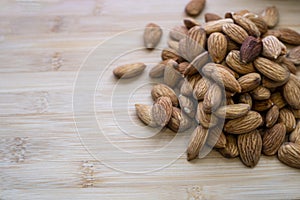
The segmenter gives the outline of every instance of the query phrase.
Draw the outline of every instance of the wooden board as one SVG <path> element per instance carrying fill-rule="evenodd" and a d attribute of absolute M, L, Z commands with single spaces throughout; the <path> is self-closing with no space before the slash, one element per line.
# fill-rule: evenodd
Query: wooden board
<path fill-rule="evenodd" d="M 300 199 L 300 174 L 298 170 L 283 165 L 274 157 L 262 157 L 256 168 L 252 169 L 244 167 L 238 159 L 225 159 L 215 152 L 211 152 L 206 158 L 189 163 L 183 153 L 187 140 L 186 136 L 180 136 L 179 140 L 170 132 L 154 134 L 146 130 L 136 118 L 134 112 L 134 102 L 150 102 L 149 90 L 152 82 L 145 73 L 135 81 L 124 81 L 118 82 L 110 74 L 115 65 L 132 61 L 142 61 L 152 66 L 159 61 L 159 51 L 149 52 L 139 49 L 142 44 L 141 31 L 147 22 L 155 22 L 164 27 L 164 40 L 159 47 L 164 48 L 168 29 L 179 24 L 184 17 L 183 9 L 187 1 L 108 0 L 73 0 L 32 0 L 0 1 L 0 62 L 0 200 L 31 199 L 192 199 Z M 275 5 L 279 8 L 281 16 L 279 26 L 292 28 L 300 32 L 300 1 L 258 0 L 249 1 L 233 0 L 229 1 L 217 0 L 209 0 L 204 12 L 213 12 L 221 15 L 230 10 L 234 11 L 246 8 L 258 12 L 267 5 Z M 203 14 L 196 18 L 203 22 Z"/>

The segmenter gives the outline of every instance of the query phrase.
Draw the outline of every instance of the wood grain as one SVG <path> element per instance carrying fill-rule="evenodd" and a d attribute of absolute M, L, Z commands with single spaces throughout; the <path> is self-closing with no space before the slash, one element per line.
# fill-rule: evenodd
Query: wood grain
<path fill-rule="evenodd" d="M 133 131 L 130 135 L 123 134 L 112 117 L 110 95 L 117 82 L 112 76 L 105 76 L 95 91 L 95 114 L 81 107 L 74 121 L 73 88 L 80 66 L 92 50 L 100 43 L 121 32 L 137 28 L 141 29 L 149 22 L 154 22 L 167 29 L 180 23 L 185 16 L 183 9 L 187 1 L 178 1 L 168 0 L 164 1 L 106 0 L 51 0 L 41 1 L 37 0 L 27 1 L 23 0 L 13 1 L 5 0 L 0 2 L 0 61 L 0 200 L 27 199 L 192 199 L 300 199 L 300 175 L 299 170 L 290 168 L 282 164 L 274 157 L 263 157 L 254 169 L 248 169 L 237 159 L 224 159 L 216 152 L 211 152 L 206 158 L 189 163 L 184 155 L 177 157 L 178 152 L 184 153 L 184 149 L 170 147 L 167 154 L 138 156 L 136 161 L 111 152 L 100 139 L 99 133 L 93 132 L 94 121 L 90 117 L 95 115 L 99 123 L 103 125 L 107 137 L 112 140 L 114 145 L 133 154 L 151 152 L 162 149 L 176 136 L 169 131 L 149 137 L 148 132 L 141 132 L 141 124 L 134 114 L 134 102 L 151 102 L 149 84 L 141 87 L 123 102 L 116 102 L 115 116 L 120 116 L 119 124 L 129 123 Z M 217 0 L 208 0 L 204 12 L 213 12 L 222 16 L 229 10 L 249 9 L 258 12 L 268 5 L 276 5 L 281 13 L 279 27 L 289 27 L 299 32 L 300 28 L 299 18 L 300 2 L 296 0 L 281 1 L 277 0 L 259 0 L 249 1 L 233 0 L 229 1 Z M 159 61 L 159 52 L 137 51 L 121 57 L 106 70 L 105 66 L 96 66 L 90 73 L 107 74 L 118 64 L 134 60 L 145 61 L 150 67 Z M 91 151 L 104 155 L 104 160 L 99 159 L 89 151 L 88 147 L 82 144 L 83 136 L 77 133 L 78 121 L 83 122 L 85 130 L 90 131 L 90 143 L 99 141 L 100 145 Z M 173 157 L 174 161 L 161 169 L 146 173 L 130 173 L 122 171 L 122 165 L 136 171 L 155 168 L 156 164 Z M 126 90 L 120 86 L 116 97 L 121 99 L 126 97 Z M 141 84 L 145 79 L 149 80 L 146 72 L 134 84 Z M 126 41 L 130 45 L 141 41 L 137 39 Z M 121 167 L 121 171 L 111 167 L 109 162 Z M 127 105 L 126 109 L 117 110 L 119 105 Z M 197 19 L 203 21 L 205 15 L 201 14 Z M 106 56 L 113 50 L 107 49 Z M 130 118 L 121 118 L 127 114 Z M 131 81 L 123 83 L 130 85 Z M 168 32 L 164 32 L 165 39 Z"/>

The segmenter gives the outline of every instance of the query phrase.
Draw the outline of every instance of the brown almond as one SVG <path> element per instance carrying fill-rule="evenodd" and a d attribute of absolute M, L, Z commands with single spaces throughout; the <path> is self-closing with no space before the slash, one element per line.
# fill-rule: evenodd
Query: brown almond
<path fill-rule="evenodd" d="M 282 66 L 287 68 L 290 72 L 291 73 L 296 75 L 297 71 L 297 69 L 293 61 L 289 58 L 284 56 L 281 56 L 275 61 Z M 300 52 L 299 50 L 299 54 L 300 56 Z M 299 49 L 300 51 L 300 48 Z M 300 65 L 300 62 L 299 63 Z"/>
<path fill-rule="evenodd" d="M 270 98 L 271 94 L 270 90 L 260 85 L 260 86 L 257 87 L 250 92 L 251 96 L 252 94 L 253 99 L 258 100 L 266 100 Z"/>
<path fill-rule="evenodd" d="M 216 126 L 208 130 L 208 137 L 206 143 L 208 146 L 216 148 L 224 148 L 226 145 L 226 137 L 222 130 L 223 129 L 219 127 L 221 126 Z"/>
<path fill-rule="evenodd" d="M 278 151 L 278 159 L 283 163 L 291 167 L 297 168 L 300 169 L 300 144 L 297 144 L 289 142 L 283 144 Z"/>
<path fill-rule="evenodd" d="M 191 62 L 200 54 L 206 50 L 199 44 L 199 41 L 195 41 L 193 38 L 189 37 L 185 37 L 179 41 L 179 55 L 183 58 L 189 62 Z"/>
<path fill-rule="evenodd" d="M 174 52 L 178 52 L 179 50 L 179 43 L 180 42 L 170 39 L 168 41 L 168 47 L 174 50 Z"/>
<path fill-rule="evenodd" d="M 240 51 L 240 58 L 243 63 L 248 63 L 253 61 L 258 57 L 262 50 L 262 44 L 261 40 L 252 36 L 248 36 L 242 44 Z"/>
<path fill-rule="evenodd" d="M 193 95 L 195 98 L 195 99 L 199 100 L 203 100 L 205 95 L 207 92 L 211 84 L 211 82 L 206 78 L 204 77 L 197 82 L 193 91 Z"/>
<path fill-rule="evenodd" d="M 289 77 L 290 73 L 287 69 L 272 61 L 268 59 L 262 57 L 258 57 L 254 62 L 255 67 L 257 70 L 268 78 L 275 81 L 280 82 L 286 81 Z"/>
<path fill-rule="evenodd" d="M 286 128 L 284 124 L 280 123 L 278 123 L 271 128 L 266 131 L 263 136 L 262 141 L 262 150 L 264 154 L 269 156 L 271 155 L 275 155 L 280 147 L 284 141 L 286 133 Z"/>
<path fill-rule="evenodd" d="M 164 97 L 159 97 L 153 105 L 152 108 L 152 115 L 155 122 L 158 126 L 163 127 L 168 123 L 171 117 L 173 106 L 172 108 L 172 103 L 170 98 L 168 97 L 166 97 L 162 96 Z"/>
<path fill-rule="evenodd" d="M 240 51 L 235 50 L 231 50 L 233 51 L 229 52 L 226 58 L 226 64 L 233 70 L 240 74 L 246 74 L 250 73 L 255 72 L 255 69 L 252 63 L 251 62 L 247 63 L 246 64 L 242 62 L 241 55 Z"/>
<path fill-rule="evenodd" d="M 208 22 L 203 25 L 205 30 L 208 35 L 214 32 L 222 32 L 222 28 L 224 24 L 233 24 L 233 20 L 231 19 L 219 19 L 221 20 L 216 20 Z"/>
<path fill-rule="evenodd" d="M 258 112 L 253 111 L 249 111 L 247 114 L 241 117 L 227 121 L 224 126 L 224 130 L 229 133 L 234 134 L 241 134 L 249 132 L 256 129 L 257 128 L 262 124 L 263 120 L 261 116 Z"/>
<path fill-rule="evenodd" d="M 300 65 L 300 46 L 299 46 L 292 48 L 289 52 L 287 56 L 288 60 L 289 60 L 295 64 L 296 65 Z"/>
<path fill-rule="evenodd" d="M 204 127 L 206 128 L 210 128 L 216 126 L 218 122 L 218 118 L 216 116 L 209 114 L 205 112 L 204 111 L 203 106 L 203 102 L 199 102 L 197 108 L 196 117 L 196 121 Z"/>
<path fill-rule="evenodd" d="M 180 93 L 185 96 L 191 96 L 193 93 L 193 89 L 194 91 L 195 86 L 197 83 L 201 78 L 201 76 L 200 76 L 196 74 L 197 75 L 194 75 L 185 79 L 184 80 L 184 81 L 180 89 Z"/>
<path fill-rule="evenodd" d="M 206 42 L 207 38 L 206 37 L 206 33 L 204 29 L 201 27 L 199 26 L 195 26 L 191 28 L 188 32 L 188 37 L 192 39 L 192 40 L 196 42 L 195 43 L 204 49 L 206 46 Z"/>
<path fill-rule="evenodd" d="M 171 117 L 168 123 L 168 127 L 173 131 L 177 133 L 178 132 L 182 132 L 188 129 L 192 126 L 192 120 L 185 115 L 179 108 L 175 107 L 173 107 Z"/>
<path fill-rule="evenodd" d="M 204 8 L 206 1 L 207 0 L 192 0 L 186 5 L 185 10 L 186 14 L 192 16 L 196 16 L 200 14 Z"/>
<path fill-rule="evenodd" d="M 205 18 L 205 22 L 208 22 L 222 19 L 219 15 L 212 13 L 205 13 L 204 18 Z"/>
<path fill-rule="evenodd" d="M 288 79 L 285 80 L 280 82 L 272 80 L 264 76 L 262 78 L 262 86 L 263 86 L 270 89 L 275 89 L 279 87 L 284 85 L 288 80 Z"/>
<path fill-rule="evenodd" d="M 279 109 L 277 105 L 273 105 L 267 113 L 265 119 L 266 127 L 269 128 L 273 126 L 277 121 L 279 116 Z"/>
<path fill-rule="evenodd" d="M 168 85 L 162 84 L 157 84 L 152 88 L 151 93 L 152 99 L 155 101 L 160 97 L 166 96 L 164 97 L 169 97 L 171 101 L 173 106 L 177 107 L 179 105 L 178 103 L 178 99 L 174 90 L 167 86 Z"/>
<path fill-rule="evenodd" d="M 135 104 L 136 111 L 137 115 L 142 122 L 147 125 L 151 127 L 157 127 L 157 125 L 154 119 L 153 118 L 151 110 L 151 106 L 143 104 Z"/>
<path fill-rule="evenodd" d="M 183 21 L 184 24 L 187 29 L 190 29 L 195 26 L 200 26 L 200 23 L 193 18 L 187 17 L 189 18 L 185 18 Z"/>
<path fill-rule="evenodd" d="M 227 41 L 225 36 L 221 33 L 215 32 L 216 33 L 212 33 L 209 37 L 207 43 L 208 52 L 209 52 L 212 59 L 215 63 L 221 63 L 225 57 L 227 52 Z"/>
<path fill-rule="evenodd" d="M 247 74 L 243 76 L 241 76 L 238 80 L 239 83 L 242 89 L 241 91 L 244 93 L 244 92 L 248 92 L 254 89 L 259 86 L 261 82 L 261 78 L 260 74 L 256 73 L 250 73 L 248 74 Z"/>
<path fill-rule="evenodd" d="M 217 64 L 211 63 L 207 63 L 202 69 L 203 74 L 211 78 L 215 81 L 220 85 L 225 87 L 225 89 L 231 92 L 241 92 L 241 87 L 238 82 L 232 74 L 226 70 L 221 67 L 215 67 L 219 65 Z"/>
<path fill-rule="evenodd" d="M 198 73 L 201 72 L 202 67 L 209 61 L 210 57 L 207 51 L 204 51 L 204 52 L 197 56 L 190 64 L 186 69 L 184 72 L 184 76 L 192 75 L 196 74 L 200 74 Z"/>
<path fill-rule="evenodd" d="M 266 99 L 268 100 L 259 100 L 261 101 L 257 100 L 253 101 L 252 109 L 256 111 L 261 112 L 265 111 L 271 108 L 274 104 L 270 99 Z"/>
<path fill-rule="evenodd" d="M 300 45 L 300 34 L 297 32 L 289 28 L 282 28 L 277 31 L 279 31 L 279 35 L 278 39 L 283 42 L 286 43 L 293 45 Z"/>
<path fill-rule="evenodd" d="M 189 97 L 187 97 L 183 95 L 179 95 L 178 97 L 180 106 L 184 113 L 186 113 L 189 117 L 193 118 L 195 116 L 196 110 L 196 106 L 197 106 L 193 99 Z"/>
<path fill-rule="evenodd" d="M 237 79 L 238 79 L 240 75 L 229 67 L 228 66 L 226 62 L 227 61 L 223 61 L 220 66 L 219 64 L 217 67 L 220 67 L 226 70 L 231 74 Z"/>
<path fill-rule="evenodd" d="M 224 148 L 218 149 L 218 150 L 222 156 L 223 155 L 226 158 L 234 158 L 240 155 L 239 154 L 239 153 L 237 145 L 237 141 L 236 136 L 228 134 L 230 135 L 226 135 L 226 144 Z"/>
<path fill-rule="evenodd" d="M 298 121 L 296 125 L 296 127 L 290 135 L 289 137 L 289 141 L 292 142 L 299 144 L 300 144 L 300 121 Z"/>
<path fill-rule="evenodd" d="M 143 63 L 132 63 L 130 64 L 126 64 L 118 67 L 113 70 L 113 74 L 119 79 L 124 79 L 131 78 L 135 77 L 139 75 L 143 72 L 146 67 L 147 66 Z"/>
<path fill-rule="evenodd" d="M 188 29 L 184 26 L 176 26 L 172 28 L 169 33 L 170 38 L 171 38 L 176 41 L 179 41 L 187 36 L 188 32 Z"/>
<path fill-rule="evenodd" d="M 249 19 L 256 25 L 259 30 L 262 36 L 264 34 L 268 31 L 268 26 L 264 20 L 262 20 L 264 19 L 256 15 L 255 16 L 251 15 L 244 15 L 245 17 Z"/>
<path fill-rule="evenodd" d="M 179 61 L 180 59 L 180 55 L 179 57 L 178 51 L 177 53 L 174 49 L 168 48 L 164 49 L 163 49 L 161 53 L 161 57 L 163 61 L 165 60 L 169 60 L 171 59 L 175 61 Z"/>
<path fill-rule="evenodd" d="M 248 93 L 244 93 L 240 95 L 239 98 L 239 103 L 248 104 L 250 107 L 251 109 L 252 105 L 252 98 L 250 94 Z"/>
<path fill-rule="evenodd" d="M 232 16 L 233 19 L 235 23 L 242 27 L 249 35 L 256 37 L 260 37 L 260 32 L 256 25 L 249 19 L 240 15 L 236 15 L 236 14 Z"/>
<path fill-rule="evenodd" d="M 238 103 L 240 104 L 235 104 L 223 106 L 217 109 L 214 113 L 217 117 L 222 118 L 231 119 L 235 119 L 243 116 L 247 114 L 250 109 L 250 105 L 248 104 L 244 104 Z"/>
<path fill-rule="evenodd" d="M 248 33 L 241 27 L 235 24 L 234 24 L 227 23 L 222 26 L 222 31 L 227 35 L 234 41 L 240 44 L 242 44 L 244 40 L 248 37 Z"/>
<path fill-rule="evenodd" d="M 279 20 L 279 12 L 276 6 L 269 6 L 271 7 L 266 7 L 263 11 L 260 16 L 261 16 L 264 21 L 265 21 L 269 28 L 272 28 L 276 26 Z"/>
<path fill-rule="evenodd" d="M 157 46 L 161 39 L 162 35 L 162 30 L 159 25 L 158 25 L 154 23 L 151 23 L 147 24 L 145 29 L 144 32 L 144 44 L 147 49 L 153 49 Z"/>
<path fill-rule="evenodd" d="M 185 72 L 188 67 L 189 67 L 190 63 L 188 62 L 182 62 L 178 64 L 178 68 L 177 69 L 180 73 L 184 75 Z"/>
<path fill-rule="evenodd" d="M 237 141 L 240 157 L 241 161 L 248 167 L 250 167 L 252 168 L 256 166 L 259 161 L 261 153 L 262 147 L 262 141 L 261 136 L 258 130 L 252 130 L 254 131 L 240 135 L 238 135 Z"/>
<path fill-rule="evenodd" d="M 167 63 L 169 60 L 166 60 L 162 61 L 156 65 L 152 68 L 151 69 L 149 73 L 149 76 L 152 78 L 158 78 L 163 76 L 164 75 L 164 71 Z"/>
<path fill-rule="evenodd" d="M 233 50 L 240 50 L 240 44 L 237 43 L 231 39 L 226 34 L 225 36 L 227 40 L 227 52 L 229 52 Z"/>
<path fill-rule="evenodd" d="M 275 105 L 280 109 L 281 109 L 287 105 L 287 104 L 283 97 L 280 93 L 281 92 L 276 92 L 272 94 L 271 95 L 270 99 L 274 104 Z"/>
<path fill-rule="evenodd" d="M 293 113 L 296 119 L 300 119 L 300 109 L 296 109 L 290 108 L 290 109 Z"/>
<path fill-rule="evenodd" d="M 219 107 L 221 103 L 223 98 L 225 98 L 225 97 L 221 95 L 223 94 L 221 88 L 215 83 L 210 86 L 207 92 L 204 96 L 203 104 L 203 108 L 206 113 L 210 113 L 214 111 Z"/>
<path fill-rule="evenodd" d="M 173 60 L 169 60 L 169 61 L 166 66 L 164 72 L 164 83 L 172 88 L 174 88 L 177 84 L 182 78 L 182 75 L 173 67 L 179 65 Z"/>
<path fill-rule="evenodd" d="M 286 53 L 286 49 L 285 45 L 280 42 L 275 36 L 268 36 L 262 39 L 263 46 L 262 55 L 268 58 L 272 59 L 276 59 L 281 55 Z"/>
<path fill-rule="evenodd" d="M 299 88 L 295 80 L 291 79 L 283 86 L 283 95 L 286 101 L 292 108 L 296 109 L 300 109 L 300 86 Z"/>
<path fill-rule="evenodd" d="M 279 122 L 283 123 L 286 127 L 286 132 L 289 133 L 293 131 L 295 129 L 296 125 L 296 120 L 291 110 L 290 110 L 286 108 L 282 108 L 279 112 L 279 117 L 278 122 Z"/>
<path fill-rule="evenodd" d="M 200 125 L 196 127 L 191 136 L 190 139 L 187 149 L 187 160 L 190 161 L 198 157 L 200 151 L 201 151 L 205 144 L 208 136 L 208 133 L 207 129 L 206 129 Z"/>

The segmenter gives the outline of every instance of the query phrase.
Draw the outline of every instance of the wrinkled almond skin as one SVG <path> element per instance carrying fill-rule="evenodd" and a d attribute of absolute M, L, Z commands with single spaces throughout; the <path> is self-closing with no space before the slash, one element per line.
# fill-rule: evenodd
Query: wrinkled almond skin
<path fill-rule="evenodd" d="M 231 104 L 233 105 L 229 105 L 223 106 L 217 109 L 214 113 L 217 117 L 221 118 L 230 119 L 235 119 L 243 116 L 247 114 L 250 109 L 250 105 L 248 104 Z"/>
<path fill-rule="evenodd" d="M 199 26 L 195 26 L 191 28 L 188 32 L 188 37 L 192 39 L 196 44 L 203 48 L 207 47 L 206 46 L 206 40 L 207 42 L 206 34 L 205 30 L 203 28 Z"/>
<path fill-rule="evenodd" d="M 168 127 L 173 131 L 177 133 L 178 132 L 182 132 L 188 129 L 192 126 L 192 120 L 185 115 L 179 108 L 175 107 L 173 107 L 171 117 L 168 123 Z"/>
<path fill-rule="evenodd" d="M 270 98 L 271 100 L 274 104 L 275 105 L 280 109 L 286 106 L 287 104 L 283 97 L 280 93 L 281 92 L 276 92 L 272 94 Z"/>
<path fill-rule="evenodd" d="M 180 93 L 185 96 L 189 96 L 193 95 L 193 91 L 195 87 L 195 86 L 199 81 L 202 77 L 196 74 L 197 75 L 195 75 L 185 78 L 180 90 Z"/>
<path fill-rule="evenodd" d="M 263 45 L 261 40 L 252 36 L 250 36 L 246 38 L 242 44 L 240 51 L 240 58 L 243 63 L 248 63 L 253 61 L 258 57 L 261 52 L 263 48 Z"/>
<path fill-rule="evenodd" d="M 261 78 L 260 74 L 256 73 L 250 73 L 243 76 L 242 76 L 238 79 L 239 85 L 240 83 L 242 93 L 251 91 L 259 86 L 261 82 Z"/>
<path fill-rule="evenodd" d="M 187 149 L 187 160 L 190 161 L 198 157 L 199 153 L 204 146 L 206 142 L 208 135 L 208 130 L 206 129 L 200 125 L 196 127 L 191 136 L 190 139 Z"/>
<path fill-rule="evenodd" d="M 205 112 L 204 111 L 203 106 L 203 102 L 199 102 L 197 108 L 196 117 L 196 121 L 204 127 L 206 128 L 210 128 L 216 126 L 218 122 L 218 118 L 214 115 L 209 114 Z"/>
<path fill-rule="evenodd" d="M 280 82 L 286 81 L 289 77 L 290 73 L 287 69 L 272 61 L 268 59 L 262 57 L 258 57 L 254 62 L 255 67 L 257 70 L 268 78 L 275 81 Z"/>
<path fill-rule="evenodd" d="M 252 108 L 252 104 L 253 104 L 251 95 L 248 93 L 244 93 L 240 95 L 239 98 L 239 103 L 247 104 L 251 107 L 249 108 Z"/>
<path fill-rule="evenodd" d="M 279 32 L 279 34 L 278 39 L 283 42 L 286 43 L 293 45 L 300 45 L 300 34 L 297 32 L 289 28 L 282 28 L 278 30 Z"/>
<path fill-rule="evenodd" d="M 224 24 L 233 24 L 233 20 L 231 19 L 219 19 L 221 20 L 216 20 L 208 22 L 203 25 L 205 30 L 208 35 L 214 32 L 222 32 L 222 28 Z"/>
<path fill-rule="evenodd" d="M 288 142 L 289 143 L 285 143 L 279 148 L 278 153 L 278 159 L 283 163 L 291 167 L 292 167 L 300 169 L 300 144 L 299 144 Z"/>
<path fill-rule="evenodd" d="M 256 25 L 249 19 L 243 16 L 239 15 L 238 15 L 234 14 L 236 15 L 232 15 L 232 17 L 235 23 L 242 27 L 249 35 L 256 37 L 260 37 L 260 32 Z"/>
<path fill-rule="evenodd" d="M 271 128 L 277 121 L 279 116 L 279 109 L 277 105 L 273 105 L 267 113 L 265 119 L 266 126 L 267 128 Z"/>
<path fill-rule="evenodd" d="M 177 84 L 182 78 L 182 76 L 175 68 L 178 64 L 173 60 L 169 60 L 166 66 L 164 71 L 164 75 L 163 79 L 165 84 L 172 88 L 174 88 Z"/>
<path fill-rule="evenodd" d="M 222 156 L 224 156 L 226 158 L 234 158 L 238 156 L 239 156 L 239 152 L 237 144 L 237 140 L 235 136 L 228 134 L 230 135 L 226 135 L 226 144 L 224 148 L 218 149 L 218 150 Z"/>
<path fill-rule="evenodd" d="M 193 91 L 193 95 L 195 99 L 199 100 L 203 100 L 205 95 L 207 92 L 211 84 L 210 80 L 204 77 L 197 82 Z"/>
<path fill-rule="evenodd" d="M 196 107 L 197 105 L 193 98 L 184 96 L 185 95 L 179 95 L 178 99 L 179 99 L 180 106 L 183 112 L 186 113 L 189 117 L 194 118 L 194 117 L 196 113 Z"/>
<path fill-rule="evenodd" d="M 242 44 L 244 40 L 248 37 L 248 33 L 241 27 L 235 24 L 231 24 L 227 23 L 222 26 L 222 31 L 231 38 L 231 39 L 239 44 Z"/>
<path fill-rule="evenodd" d="M 283 95 L 286 101 L 292 108 L 296 109 L 300 109 L 300 88 L 295 81 L 296 80 L 290 79 L 283 87 Z"/>
<path fill-rule="evenodd" d="M 167 49 L 163 49 L 161 53 L 161 57 L 163 61 L 165 60 L 169 60 L 171 59 L 175 61 L 179 61 L 181 59 L 179 55 L 175 50 L 170 48 L 165 48 Z"/>
<path fill-rule="evenodd" d="M 267 88 L 270 89 L 275 89 L 279 87 L 284 85 L 289 79 L 287 79 L 283 81 L 280 82 L 276 81 L 270 79 L 265 76 L 262 76 L 262 86 Z"/>
<path fill-rule="evenodd" d="M 290 109 L 293 113 L 296 119 L 300 119 L 300 109 L 294 109 L 290 108 Z"/>
<path fill-rule="evenodd" d="M 209 131 L 208 137 L 206 143 L 208 145 L 215 148 L 224 148 L 226 145 L 226 137 L 222 130 L 223 129 L 218 126 L 216 126 L 207 130 Z"/>
<path fill-rule="evenodd" d="M 279 111 L 279 117 L 278 122 L 279 122 L 283 123 L 286 127 L 286 132 L 289 133 L 295 129 L 296 125 L 296 120 L 291 110 L 287 109 L 288 108 L 284 108 Z"/>
<path fill-rule="evenodd" d="M 225 89 L 231 92 L 236 92 L 240 93 L 241 91 L 241 87 L 240 85 L 233 75 L 225 69 L 224 69 L 221 67 L 215 67 L 219 65 L 217 64 L 211 63 L 207 63 L 202 69 L 203 74 L 211 78 L 215 81 L 220 85 L 224 85 Z"/>
<path fill-rule="evenodd" d="M 228 133 L 235 134 L 240 134 L 247 133 L 254 130 L 260 126 L 263 122 L 263 120 L 261 116 L 258 112 L 253 111 L 249 111 L 247 114 L 241 117 L 227 121 L 224 126 L 224 130 Z"/>
<path fill-rule="evenodd" d="M 251 93 L 253 99 L 256 100 L 266 100 L 270 98 L 271 94 L 270 90 L 260 85 L 250 92 L 250 95 Z"/>
<path fill-rule="evenodd" d="M 300 144 L 300 121 L 298 121 L 296 125 L 296 127 L 290 135 L 289 137 L 289 141 L 295 143 Z"/>
<path fill-rule="evenodd" d="M 268 36 L 262 39 L 263 46 L 262 55 L 270 59 L 276 59 L 281 55 L 286 54 L 286 50 L 287 52 L 285 45 L 278 40 L 275 36 Z"/>
<path fill-rule="evenodd" d="M 169 97 L 159 97 L 153 105 L 152 110 L 152 115 L 155 122 L 158 126 L 163 127 L 168 123 L 171 117 L 173 106 L 172 108 L 172 103 Z"/>
<path fill-rule="evenodd" d="M 291 59 L 284 56 L 281 56 L 275 61 L 282 66 L 287 68 L 290 72 L 291 73 L 296 75 L 297 71 L 297 69 L 294 63 Z M 300 56 L 300 48 L 297 49 L 299 49 L 299 53 L 297 54 L 300 58 L 299 54 Z M 290 52 L 291 54 L 291 51 Z M 300 65 L 300 62 L 299 63 Z"/>
<path fill-rule="evenodd" d="M 207 44 L 208 48 L 208 52 L 209 52 L 212 59 L 215 63 L 221 63 L 225 57 L 227 52 L 227 40 L 225 36 L 221 33 L 216 32 L 214 33 L 213 33 L 209 36 Z"/>
<path fill-rule="evenodd" d="M 293 64 L 298 65 L 300 65 L 300 46 L 299 46 L 292 48 L 289 52 L 287 56 L 288 60 L 290 60 Z"/>
<path fill-rule="evenodd" d="M 150 70 L 149 75 L 152 78 L 158 78 L 163 76 L 164 75 L 164 71 L 167 63 L 169 60 L 166 60 L 162 61 L 156 65 Z"/>
<path fill-rule="evenodd" d="M 142 122 L 147 125 L 151 127 L 157 127 L 157 125 L 153 118 L 151 110 L 151 106 L 143 104 L 135 104 L 136 111 L 137 115 Z"/>
<path fill-rule="evenodd" d="M 216 110 L 220 105 L 222 101 L 223 100 L 221 99 L 226 97 L 222 96 L 222 91 L 220 87 L 215 83 L 210 86 L 207 92 L 204 97 L 203 104 L 203 108 L 206 113 L 210 113 Z"/>
<path fill-rule="evenodd" d="M 207 0 L 192 0 L 186 5 L 185 10 L 186 14 L 192 16 L 196 16 L 200 14 L 204 8 L 206 1 Z"/>
<path fill-rule="evenodd" d="M 260 16 L 261 16 L 264 21 L 265 21 L 269 28 L 272 28 L 276 26 L 279 20 L 279 12 L 277 8 L 275 7 L 277 6 L 271 6 L 266 8 L 264 8 L 266 9 L 262 12 Z"/>
<path fill-rule="evenodd" d="M 179 105 L 177 96 L 173 89 L 164 84 L 158 84 L 154 86 L 153 87 L 151 91 L 151 95 L 153 100 L 156 101 L 159 97 L 166 96 L 164 97 L 169 97 L 171 101 L 173 106 L 177 107 Z"/>
<path fill-rule="evenodd" d="M 274 104 L 270 99 L 266 99 L 268 100 L 264 100 L 258 101 L 259 100 L 253 101 L 252 109 L 256 111 L 261 112 L 265 111 L 271 108 Z"/>
<path fill-rule="evenodd" d="M 250 167 L 252 168 L 256 166 L 259 161 L 261 153 L 262 147 L 262 139 L 260 134 L 258 130 L 254 130 L 250 132 L 240 135 L 238 135 L 237 141 L 240 157 L 241 161 L 248 167 Z"/>
<path fill-rule="evenodd" d="M 143 72 L 146 67 L 147 66 L 143 63 L 133 63 L 131 64 L 126 64 L 118 67 L 113 70 L 113 74 L 119 79 L 126 79 L 135 77 L 139 75 Z"/>
<path fill-rule="evenodd" d="M 207 51 L 204 51 L 204 52 L 197 56 L 188 66 L 185 70 L 183 74 L 184 74 L 184 76 L 194 75 L 195 74 L 199 74 L 199 72 L 201 72 L 202 67 L 207 63 L 210 58 L 210 57 Z"/>
<path fill-rule="evenodd" d="M 284 124 L 280 123 L 278 123 L 271 128 L 266 131 L 263 136 L 262 141 L 263 142 L 262 149 L 263 153 L 268 156 L 275 155 L 280 147 L 284 141 L 286 133 L 286 128 Z"/>
<path fill-rule="evenodd" d="M 154 49 L 160 41 L 162 36 L 162 30 L 159 25 L 152 23 L 148 23 L 150 24 L 147 24 L 145 29 L 144 32 L 144 44 L 147 49 Z"/>
<path fill-rule="evenodd" d="M 268 31 L 268 27 L 266 23 L 261 17 L 257 16 L 249 15 L 245 15 L 245 17 L 246 17 L 252 21 L 257 27 L 259 30 L 262 36 L 264 34 Z"/>
<path fill-rule="evenodd" d="M 193 38 L 189 37 L 185 37 L 179 41 L 179 55 L 183 58 L 189 62 L 191 62 L 198 56 L 205 51 L 205 50 L 201 44 L 200 45 L 199 41 L 195 41 Z"/>
<path fill-rule="evenodd" d="M 171 38 L 176 41 L 179 41 L 185 37 L 186 37 L 186 36 L 188 33 L 188 29 L 184 26 L 176 26 L 171 29 L 169 34 L 170 38 Z"/>
<path fill-rule="evenodd" d="M 205 13 L 204 18 L 205 18 L 205 22 L 208 22 L 222 19 L 219 15 L 212 13 Z"/>
<path fill-rule="evenodd" d="M 243 75 L 246 74 L 251 73 L 256 71 L 252 63 L 251 62 L 247 63 L 243 63 L 242 60 L 241 56 L 241 52 L 236 50 L 231 50 L 226 57 L 226 64 L 233 70 L 239 74 Z"/>

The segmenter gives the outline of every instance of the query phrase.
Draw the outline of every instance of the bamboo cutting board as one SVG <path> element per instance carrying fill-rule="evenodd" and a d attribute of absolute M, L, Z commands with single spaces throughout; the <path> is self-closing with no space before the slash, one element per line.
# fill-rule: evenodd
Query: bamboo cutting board
<path fill-rule="evenodd" d="M 164 38 L 159 48 L 166 46 L 167 30 L 175 25 L 181 24 L 184 16 L 183 9 L 187 1 L 168 0 L 164 1 L 106 0 L 44 0 L 0 1 L 0 4 L 0 138 L 0 200 L 31 199 L 261 199 L 300 199 L 300 171 L 281 164 L 276 158 L 263 156 L 255 169 L 245 168 L 238 159 L 225 159 L 215 152 L 210 152 L 208 156 L 193 162 L 187 162 L 184 153 L 188 135 L 176 135 L 170 132 L 159 133 L 148 130 L 137 120 L 134 111 L 134 104 L 140 102 L 151 102 L 150 93 L 151 86 L 155 81 L 148 78 L 147 72 L 160 58 L 160 51 L 149 52 L 142 49 L 142 28 L 149 22 L 154 22 L 164 27 Z M 213 12 L 223 16 L 226 11 L 233 11 L 246 8 L 257 12 L 266 6 L 275 5 L 279 8 L 281 16 L 279 26 L 289 27 L 300 32 L 300 1 L 296 0 L 283 1 L 265 0 L 241 1 L 208 0 L 204 12 Z M 139 60 L 150 66 L 140 77 L 133 81 L 118 81 L 110 74 L 115 65 Z M 203 22 L 203 14 L 197 18 Z"/>

